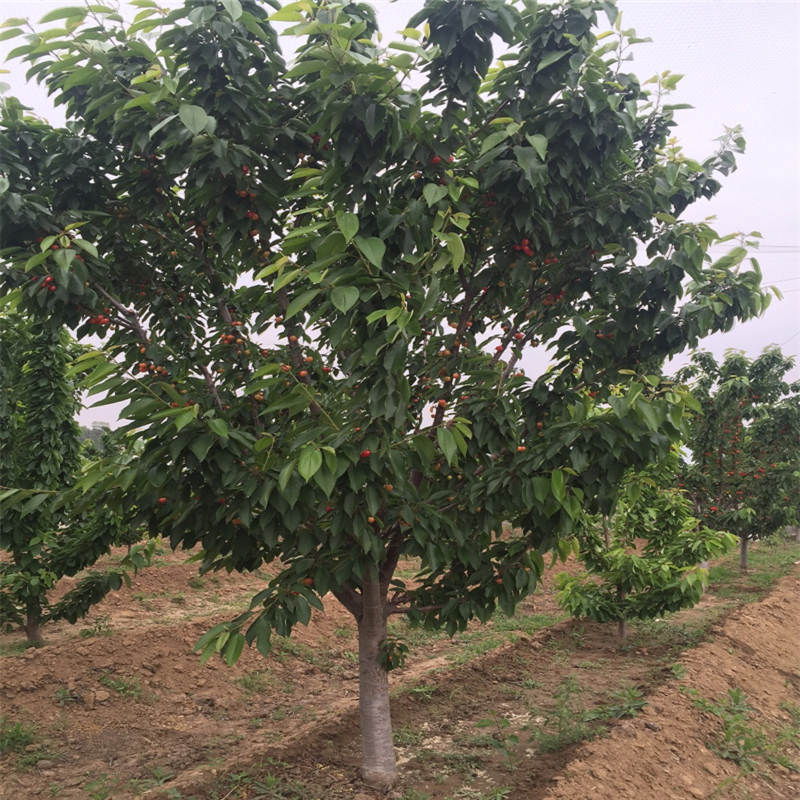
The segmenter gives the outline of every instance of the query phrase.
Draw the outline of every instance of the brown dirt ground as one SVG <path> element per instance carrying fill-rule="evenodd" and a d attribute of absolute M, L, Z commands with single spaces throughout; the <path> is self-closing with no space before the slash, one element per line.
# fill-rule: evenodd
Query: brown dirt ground
<path fill-rule="evenodd" d="M 252 649 L 231 669 L 214 660 L 201 666 L 191 647 L 210 626 L 235 615 L 259 587 L 258 577 L 221 574 L 197 580 L 196 567 L 171 554 L 135 578 L 132 586 L 106 599 L 81 626 L 54 625 L 46 629 L 48 647 L 2 658 L 2 713 L 10 720 L 36 723 L 37 741 L 25 755 L 26 767 L 10 757 L 3 761 L 1 797 L 13 800 L 40 797 L 125 799 L 166 797 L 169 788 L 187 800 L 255 797 L 255 778 L 281 780 L 279 797 L 316 800 L 372 797 L 358 786 L 357 680 L 355 627 L 348 613 L 333 603 L 290 641 L 282 640 L 266 662 Z M 434 636 L 417 643 L 409 668 L 392 674 L 393 712 L 403 779 L 399 792 L 411 788 L 439 800 L 466 789 L 478 792 L 509 785 L 509 800 L 584 800 L 608 797 L 662 799 L 725 796 L 712 793 L 724 780 L 736 778 L 733 789 L 747 788 L 755 800 L 797 796 L 792 774 L 776 769 L 739 778 L 737 766 L 714 756 L 706 747 L 720 729 L 717 718 L 696 708 L 674 680 L 668 683 L 669 665 L 691 640 L 691 616 L 704 611 L 683 612 L 689 625 L 670 625 L 646 637 L 636 634 L 621 652 L 609 626 L 567 620 L 539 630 L 498 626 L 496 637 L 474 629 L 453 639 Z M 789 717 L 782 703 L 798 703 L 797 656 L 797 576 L 784 579 L 767 599 L 737 611 L 708 642 L 680 657 L 688 672 L 680 681 L 714 701 L 730 687 L 744 688 L 757 712 L 758 724 L 774 730 Z M 643 716 L 613 725 L 608 738 L 568 745 L 556 752 L 539 754 L 523 725 L 531 718 L 536 725 L 553 712 L 553 697 L 569 675 L 579 682 L 574 699 L 588 710 L 609 702 L 609 692 L 636 686 L 650 700 Z M 474 725 L 493 711 L 510 721 L 522 744 L 513 749 L 514 770 Z M 559 614 L 548 579 L 520 611 L 546 623 Z M 78 636 L 79 629 L 108 624 L 110 635 Z M 710 594 L 702 601 L 706 611 L 726 604 Z M 162 790 L 152 788 L 157 776 L 172 776 Z M 20 639 L 18 634 L 0 636 L 5 649 Z M 577 569 L 573 563 L 557 566 L 554 572 Z"/>
<path fill-rule="evenodd" d="M 800 776 L 778 765 L 771 771 L 744 772 L 732 761 L 718 758 L 706 747 L 720 736 L 722 725 L 718 717 L 695 706 L 692 695 L 680 689 L 688 687 L 706 699 L 720 702 L 730 690 L 742 689 L 754 711 L 751 726 L 774 733 L 792 721 L 786 705 L 797 705 L 800 695 L 798 668 L 800 664 L 800 583 L 796 574 L 784 578 L 766 599 L 741 609 L 726 620 L 711 640 L 688 652 L 682 661 L 687 671 L 679 686 L 671 682 L 652 693 L 641 717 L 616 727 L 607 738 L 587 743 L 556 786 L 544 795 L 542 800 L 585 800 L 592 797 L 651 798 L 662 800 L 732 796 L 760 798 L 796 798 L 800 796 Z"/>

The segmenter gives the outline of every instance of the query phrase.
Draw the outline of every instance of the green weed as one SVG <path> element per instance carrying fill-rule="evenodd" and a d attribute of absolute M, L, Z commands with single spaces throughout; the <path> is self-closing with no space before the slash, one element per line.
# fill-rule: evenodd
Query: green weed
<path fill-rule="evenodd" d="M 110 673 L 106 672 L 99 678 L 99 682 L 124 697 L 128 697 L 138 701 L 142 695 L 142 690 L 139 679 L 136 677 L 114 676 Z"/>
<path fill-rule="evenodd" d="M 0 753 L 4 754 L 10 752 L 20 752 L 35 742 L 36 736 L 36 727 L 32 724 L 17 722 L 11 722 L 6 716 L 0 716 Z"/>
<path fill-rule="evenodd" d="M 64 687 L 56 690 L 54 694 L 54 698 L 59 705 L 63 707 L 66 703 L 73 702 L 77 702 L 81 700 L 81 697 L 72 689 Z"/>
<path fill-rule="evenodd" d="M 753 709 L 748 702 L 747 695 L 739 688 L 729 689 L 726 697 L 720 702 L 710 701 L 700 696 L 697 692 L 689 693 L 694 695 L 693 705 L 717 717 L 721 723 L 722 729 L 714 741 L 707 744 L 708 748 L 723 759 L 731 760 L 746 772 L 757 771 L 760 759 L 780 765 L 787 769 L 800 771 L 796 764 L 786 757 L 781 750 L 789 743 L 794 742 L 796 746 L 798 732 L 796 726 L 790 726 L 780 731 L 775 737 L 771 737 L 766 730 L 751 723 L 750 719 Z"/>
<path fill-rule="evenodd" d="M 404 726 L 402 726 L 395 729 L 393 733 L 394 744 L 401 747 L 411 746 L 419 744 L 424 740 L 424 733 Z"/>
<path fill-rule="evenodd" d="M 260 694 L 265 693 L 271 689 L 273 681 L 270 675 L 267 671 L 256 671 L 246 674 L 235 680 L 247 695 Z"/>
<path fill-rule="evenodd" d="M 514 749 L 519 745 L 519 737 L 515 734 L 510 733 L 511 722 L 508 719 L 499 715 L 495 712 L 492 712 L 489 717 L 481 720 L 476 723 L 476 727 L 481 728 L 489 728 L 493 729 L 493 734 L 490 741 L 490 745 L 503 755 L 507 765 L 510 769 L 519 759 Z"/>
<path fill-rule="evenodd" d="M 110 624 L 111 619 L 110 615 L 103 615 L 96 618 L 90 627 L 81 629 L 78 634 L 81 638 L 86 638 L 98 636 L 111 636 L 112 634 Z"/>
<path fill-rule="evenodd" d="M 610 693 L 611 698 L 617 701 L 616 704 L 604 705 L 586 714 L 587 720 L 608 718 L 621 719 L 635 717 L 648 702 L 643 699 L 643 693 L 635 687 L 629 687 L 618 691 Z"/>
<path fill-rule="evenodd" d="M 532 710 L 530 714 L 531 721 L 524 727 L 532 730 L 531 741 L 537 742 L 539 753 L 556 752 L 569 744 L 592 738 L 597 735 L 597 731 L 587 724 L 587 711 L 578 704 L 579 696 L 583 691 L 575 677 L 569 676 L 564 679 L 555 696 L 555 707 L 545 711 Z"/>

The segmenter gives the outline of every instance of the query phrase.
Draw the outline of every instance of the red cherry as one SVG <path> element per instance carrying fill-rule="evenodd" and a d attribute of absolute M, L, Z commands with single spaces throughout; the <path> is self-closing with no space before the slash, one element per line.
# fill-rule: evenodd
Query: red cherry
<path fill-rule="evenodd" d="M 249 167 L 243 164 L 242 169 L 243 174 L 247 175 L 249 172 Z"/>
<path fill-rule="evenodd" d="M 432 157 L 430 161 L 431 164 L 436 165 L 440 163 L 441 161 L 441 157 L 437 155 L 433 157 Z"/>
<path fill-rule="evenodd" d="M 168 501 L 166 497 L 161 497 L 158 499 L 158 503 L 162 505 L 166 504 Z"/>
<path fill-rule="evenodd" d="M 360 453 L 361 458 L 367 458 L 371 455 L 371 451 L 367 449 L 366 449 Z"/>

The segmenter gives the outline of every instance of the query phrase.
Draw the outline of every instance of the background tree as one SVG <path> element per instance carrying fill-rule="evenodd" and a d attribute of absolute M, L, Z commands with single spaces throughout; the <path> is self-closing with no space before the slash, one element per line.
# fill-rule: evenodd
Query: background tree
<path fill-rule="evenodd" d="M 693 395 L 702 403 L 702 412 L 692 418 L 689 445 L 692 455 L 681 467 L 682 484 L 688 491 L 697 514 L 709 525 L 735 533 L 740 539 L 740 568 L 746 572 L 749 541 L 768 537 L 797 521 L 800 496 L 800 384 L 785 382 L 786 373 L 793 367 L 793 360 L 773 346 L 751 361 L 743 353 L 729 351 L 721 364 L 709 353 L 701 352 L 693 356 L 691 365 L 680 371 L 679 378 L 691 382 Z"/>
<path fill-rule="evenodd" d="M 0 625 L 21 625 L 30 643 L 43 643 L 41 628 L 45 622 L 66 619 L 73 624 L 126 578 L 125 565 L 136 569 L 145 564 L 147 551 L 139 547 L 121 567 L 86 574 L 60 601 L 51 604 L 47 595 L 61 577 L 75 575 L 94 564 L 100 556 L 108 553 L 123 529 L 118 516 L 102 506 L 77 513 L 73 507 L 58 502 L 60 494 L 74 483 L 80 472 L 80 430 L 73 418 L 77 410 L 76 389 L 68 374 L 72 361 L 67 333 L 44 322 L 26 325 L 17 316 L 0 316 L 0 428 L 3 432 L 0 484 L 3 489 L 23 489 L 4 510 L 0 524 L 0 546 L 10 557 L 0 563 Z"/>
<path fill-rule="evenodd" d="M 682 392 L 653 379 L 665 357 L 764 309 L 758 266 L 743 268 L 744 249 L 712 265 L 706 253 L 718 236 L 706 225 L 678 221 L 685 206 L 715 193 L 744 143 L 738 131 L 728 131 L 718 152 L 702 164 L 685 157 L 670 139 L 674 112 L 661 101 L 677 79 L 665 74 L 647 92 L 616 52 L 635 36 L 621 29 L 601 43 L 593 31 L 600 11 L 617 18 L 613 4 L 576 0 L 554 7 L 516 7 L 500 1 L 429 1 L 397 43 L 382 47 L 368 5 L 301 2 L 273 11 L 248 0 L 191 0 L 169 12 L 144 4 L 132 25 L 99 6 L 53 10 L 42 20 L 57 27 L 27 34 L 10 56 L 23 59 L 69 115 L 65 130 L 34 119 L 9 98 L 0 130 L 4 175 L 5 287 L 22 310 L 105 340 L 86 385 L 126 404 L 123 429 L 141 444 L 137 460 L 96 470 L 86 503 L 102 502 L 186 548 L 201 547 L 201 569 L 251 570 L 274 561 L 281 569 L 240 617 L 209 632 L 199 643 L 205 658 L 217 651 L 232 663 L 247 642 L 268 653 L 272 631 L 286 636 L 332 593 L 358 622 L 364 777 L 378 787 L 395 777 L 386 669 L 398 655 L 382 645 L 391 613 L 453 632 L 501 607 L 508 613 L 535 588 L 544 552 L 565 543 L 583 509 L 608 514 L 625 470 L 643 467 L 681 437 Z M 527 378 L 518 367 L 524 350 L 547 343 L 555 363 L 547 373 Z M 292 67 L 284 65 L 270 20 L 295 22 L 288 32 L 304 38 Z M 400 558 L 417 558 L 421 573 L 412 586 L 394 578 Z M 509 48 L 500 66 L 491 67 L 493 36 Z"/>
<path fill-rule="evenodd" d="M 580 559 L 589 574 L 584 576 L 561 574 L 556 579 L 559 604 L 573 616 L 590 618 L 599 622 L 617 621 L 620 642 L 624 642 L 627 634 L 626 622 L 631 619 L 651 619 L 698 604 L 706 584 L 707 571 L 699 567 L 701 563 L 725 553 L 736 543 L 736 536 L 709 529 L 692 516 L 692 506 L 684 491 L 675 487 L 678 462 L 678 453 L 674 451 L 662 462 L 625 476 L 618 506 L 610 517 L 585 517 L 582 529 L 578 535 Z"/>

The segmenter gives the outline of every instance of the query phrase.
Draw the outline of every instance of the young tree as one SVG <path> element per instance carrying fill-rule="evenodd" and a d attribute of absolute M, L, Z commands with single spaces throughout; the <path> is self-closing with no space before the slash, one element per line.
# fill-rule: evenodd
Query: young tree
<path fill-rule="evenodd" d="M 617 621 L 620 643 L 624 642 L 627 634 L 626 622 L 631 619 L 650 619 L 697 604 L 702 597 L 707 574 L 701 563 L 725 553 L 736 543 L 736 538 L 728 533 L 710 530 L 693 517 L 691 504 L 684 491 L 675 487 L 678 455 L 674 452 L 662 462 L 625 476 L 619 504 L 610 518 L 585 517 L 583 527 L 578 536 L 580 558 L 589 573 L 585 576 L 561 574 L 556 579 L 559 605 L 576 617 L 585 617 L 601 622 Z"/>
<path fill-rule="evenodd" d="M 691 460 L 682 464 L 682 484 L 688 491 L 697 515 L 710 525 L 736 534 L 740 541 L 740 568 L 747 571 L 749 541 L 768 537 L 797 522 L 800 490 L 800 383 L 789 384 L 785 380 L 786 373 L 793 367 L 793 361 L 773 346 L 751 361 L 741 352 L 729 351 L 721 364 L 711 354 L 703 352 L 693 355 L 692 364 L 679 372 L 680 380 L 691 381 L 693 394 L 701 403 L 702 411 L 692 418 L 689 442 Z"/>
<path fill-rule="evenodd" d="M 44 322 L 26 326 L 16 316 L 0 316 L 0 428 L 3 437 L 0 461 L 0 488 L 23 489 L 14 495 L 15 503 L 7 505 L 0 521 L 0 548 L 10 556 L 0 564 L 0 623 L 4 626 L 21 625 L 30 643 L 43 643 L 41 628 L 45 622 L 65 619 L 73 623 L 85 614 L 110 591 L 117 589 L 127 577 L 124 566 L 87 574 L 57 602 L 50 604 L 47 595 L 61 577 L 72 576 L 92 565 L 118 540 L 122 527 L 118 516 L 102 506 L 78 513 L 72 506 L 58 503 L 60 493 L 73 484 L 80 472 L 80 430 L 73 418 L 77 410 L 76 388 L 68 374 L 72 361 L 67 333 Z M 126 565 L 136 569 L 146 563 L 146 550 L 139 548 L 131 554 Z"/>
<path fill-rule="evenodd" d="M 42 21 L 59 27 L 33 33 L 10 56 L 25 60 L 70 117 L 67 129 L 54 129 L 8 99 L 2 119 L 6 285 L 21 309 L 105 340 L 87 384 L 126 405 L 126 430 L 143 444 L 137 460 L 93 476 L 105 502 L 169 537 L 174 547 L 202 547 L 202 569 L 251 570 L 277 560 L 282 568 L 240 617 L 209 632 L 199 643 L 205 658 L 218 651 L 231 663 L 249 642 L 267 654 L 272 630 L 285 636 L 331 593 L 358 623 L 364 779 L 385 786 L 395 777 L 386 666 L 395 662 L 384 637 L 391 613 L 453 632 L 501 607 L 508 613 L 535 588 L 544 553 L 571 535 L 582 509 L 608 514 L 624 471 L 665 455 L 681 434 L 682 392 L 647 381 L 667 356 L 764 309 L 758 267 L 743 269 L 744 250 L 712 265 L 706 253 L 718 237 L 707 225 L 678 221 L 687 205 L 716 193 L 744 143 L 738 131 L 728 131 L 718 152 L 702 164 L 684 157 L 670 138 L 674 110 L 661 102 L 678 76 L 660 75 L 652 93 L 622 67 L 633 32 L 618 30 L 602 44 L 593 31 L 603 10 L 616 20 L 613 4 L 588 0 L 521 9 L 500 0 L 433 0 L 412 20 L 401 41 L 382 47 L 370 6 L 305 0 L 274 12 L 250 0 L 191 0 L 169 12 L 142 1 L 132 25 L 100 6 L 51 10 Z M 518 364 L 525 352 L 543 343 L 551 347 L 554 364 L 548 373 L 527 378 Z M 303 42 L 287 69 L 270 22 L 288 22 Z M 419 558 L 421 576 L 411 585 L 394 578 L 399 558 Z M 492 37 L 503 40 L 509 50 L 493 68 Z M 625 380 L 623 396 L 609 394 Z"/>

